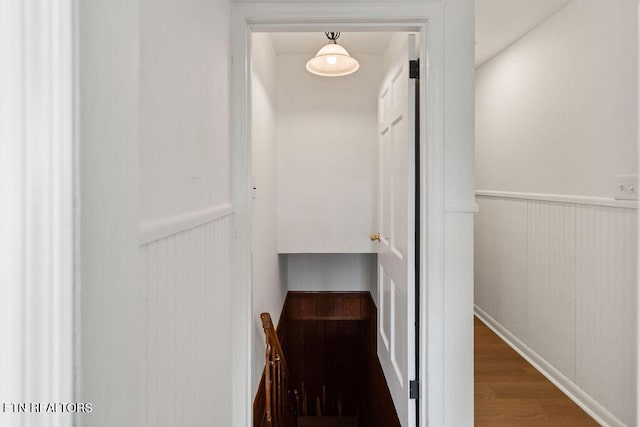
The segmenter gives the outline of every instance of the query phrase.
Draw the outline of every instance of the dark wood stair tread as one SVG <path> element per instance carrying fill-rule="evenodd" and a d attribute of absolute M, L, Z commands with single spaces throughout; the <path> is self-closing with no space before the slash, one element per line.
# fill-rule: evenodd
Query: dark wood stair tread
<path fill-rule="evenodd" d="M 305 417 L 298 417 L 298 427 L 358 427 L 358 421 L 357 417 L 324 417 L 309 416 Z"/>

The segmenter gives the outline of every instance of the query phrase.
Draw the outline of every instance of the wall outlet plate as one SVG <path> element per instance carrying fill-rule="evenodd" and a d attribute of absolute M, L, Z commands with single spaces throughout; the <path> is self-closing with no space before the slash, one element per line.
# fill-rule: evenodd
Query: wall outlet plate
<path fill-rule="evenodd" d="M 616 178 L 616 184 L 615 199 L 620 200 L 638 200 L 638 175 L 617 175 Z"/>

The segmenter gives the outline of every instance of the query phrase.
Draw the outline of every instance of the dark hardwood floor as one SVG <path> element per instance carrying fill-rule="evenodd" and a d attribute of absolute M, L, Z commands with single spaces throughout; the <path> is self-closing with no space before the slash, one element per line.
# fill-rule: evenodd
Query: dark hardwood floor
<path fill-rule="evenodd" d="M 532 427 L 561 426 L 565 427 L 580 426 L 599 426 L 596 422 L 494 333 L 482 322 L 475 318 L 475 426 L 519 426 Z"/>

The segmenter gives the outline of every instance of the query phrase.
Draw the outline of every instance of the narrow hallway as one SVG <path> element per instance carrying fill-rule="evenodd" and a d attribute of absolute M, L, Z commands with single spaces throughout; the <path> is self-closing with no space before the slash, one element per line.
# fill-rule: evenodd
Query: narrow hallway
<path fill-rule="evenodd" d="M 599 426 L 594 420 L 492 331 L 478 318 L 474 318 L 475 402 L 475 426 L 546 426 Z"/>

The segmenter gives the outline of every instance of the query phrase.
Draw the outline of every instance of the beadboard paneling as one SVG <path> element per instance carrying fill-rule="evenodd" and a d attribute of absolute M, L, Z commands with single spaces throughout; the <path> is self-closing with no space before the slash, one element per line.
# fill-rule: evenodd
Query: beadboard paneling
<path fill-rule="evenodd" d="M 636 209 L 617 206 L 532 199 L 480 195 L 478 199 L 479 211 L 475 220 L 475 305 L 511 335 L 545 361 L 564 378 L 560 382 L 568 380 L 581 392 L 592 397 L 597 403 L 582 401 L 584 405 L 608 425 L 632 425 L 635 411 L 634 383 L 636 330 L 635 323 L 636 300 L 635 279 Z"/>
<path fill-rule="evenodd" d="M 527 201 L 527 231 L 526 235 L 527 259 L 527 293 L 526 304 L 528 315 L 528 335 L 523 341 L 570 379 L 575 378 L 575 209 L 573 205 L 566 205 L 548 202 Z M 500 262 L 509 262 L 508 251 L 504 251 L 506 257 Z M 510 286 L 507 282 L 502 286 Z"/>
<path fill-rule="evenodd" d="M 492 287 L 486 288 L 475 286 L 475 302 L 493 314 L 495 319 L 503 324 L 509 324 L 518 336 L 524 336 L 527 331 L 527 253 L 526 237 L 527 229 L 527 202 L 519 200 L 509 201 L 504 200 L 490 201 L 478 199 L 479 208 L 481 213 L 476 216 L 475 238 L 476 244 L 476 282 L 493 283 Z M 510 262 L 504 264 L 501 260 L 509 258 Z"/>
<path fill-rule="evenodd" d="M 634 425 L 635 401 L 634 381 L 636 345 L 635 337 L 636 287 L 636 210 L 581 206 L 576 208 L 576 326 L 576 383 L 628 425 Z"/>
<path fill-rule="evenodd" d="M 225 217 L 173 234 L 140 247 L 141 279 L 146 291 L 146 364 L 139 369 L 144 369 L 146 381 L 146 413 L 144 417 L 147 426 L 204 425 L 216 420 L 225 425 L 231 425 L 231 419 L 220 421 L 220 415 L 230 413 L 226 404 L 231 383 L 230 369 L 231 363 L 230 349 L 219 346 L 231 341 L 228 320 L 230 316 L 229 273 L 230 266 L 229 249 L 232 216 Z"/>

